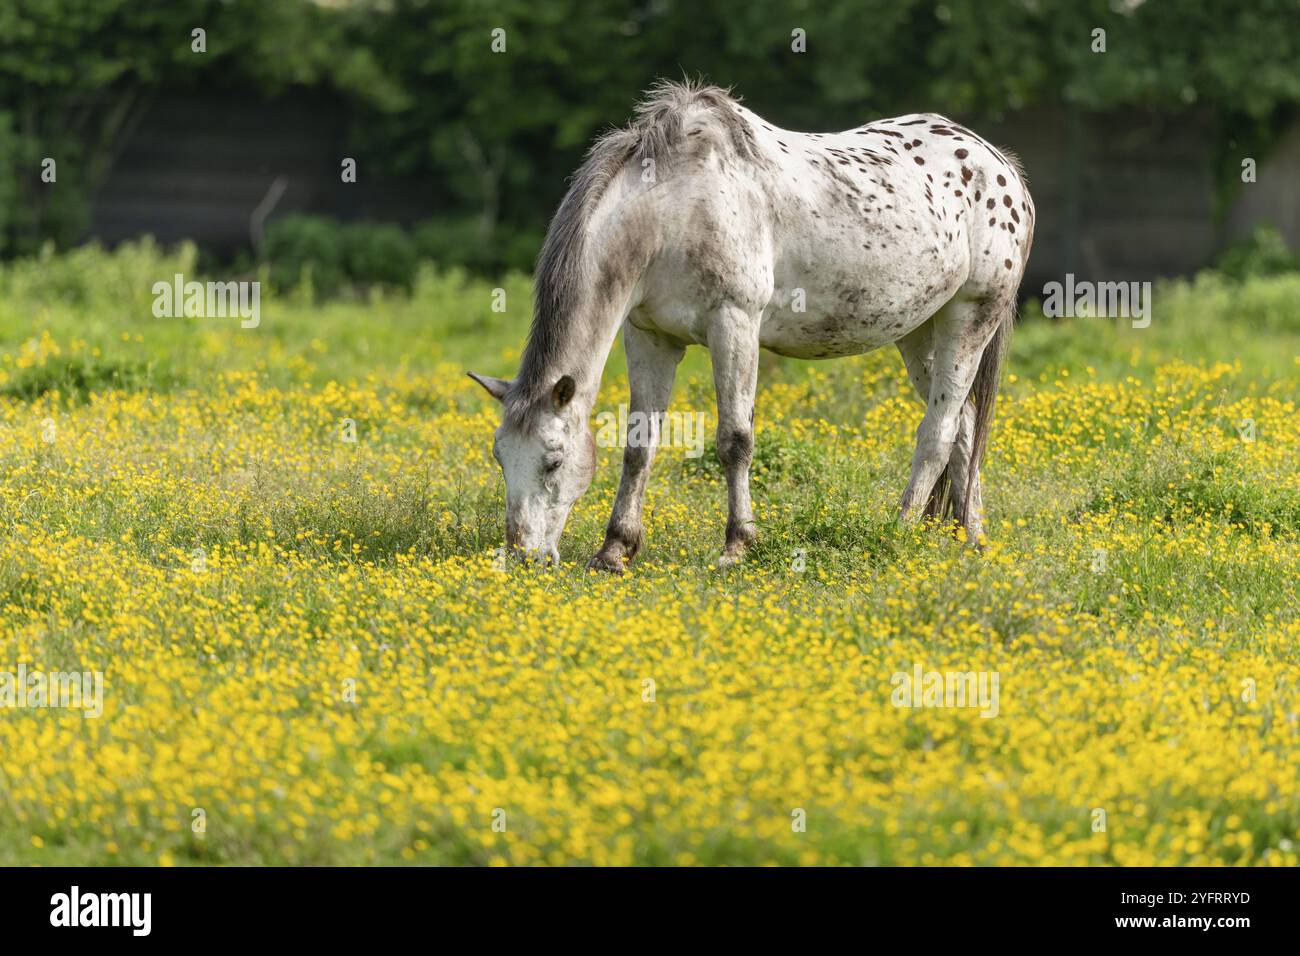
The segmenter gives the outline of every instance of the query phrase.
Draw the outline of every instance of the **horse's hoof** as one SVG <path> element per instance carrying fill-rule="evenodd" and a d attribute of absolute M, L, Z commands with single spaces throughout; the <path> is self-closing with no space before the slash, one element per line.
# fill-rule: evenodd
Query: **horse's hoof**
<path fill-rule="evenodd" d="M 718 559 L 718 567 L 723 569 L 732 567 L 743 563 L 744 555 L 744 551 L 728 551 L 724 550 Z"/>
<path fill-rule="evenodd" d="M 587 566 L 588 570 L 594 570 L 617 575 L 622 574 L 625 570 L 621 557 L 612 556 L 599 551 L 590 560 Z"/>

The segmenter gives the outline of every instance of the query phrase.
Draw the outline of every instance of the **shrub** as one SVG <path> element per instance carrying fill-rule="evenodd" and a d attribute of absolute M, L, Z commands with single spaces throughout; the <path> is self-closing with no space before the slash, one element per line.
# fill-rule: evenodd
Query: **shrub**
<path fill-rule="evenodd" d="M 1296 271 L 1300 266 L 1279 230 L 1270 223 L 1262 223 L 1256 226 L 1250 237 L 1227 248 L 1218 259 L 1215 269 L 1224 275 L 1237 280 L 1242 280 L 1253 277 L 1268 277 Z"/>
<path fill-rule="evenodd" d="M 511 270 L 530 272 L 545 235 L 541 233 L 503 225 L 488 233 L 484 232 L 478 220 L 466 218 L 444 218 L 422 222 L 414 231 L 413 237 L 418 256 L 445 266 L 461 265 L 475 273 L 494 273 Z"/>
<path fill-rule="evenodd" d="M 543 237 L 535 233 L 498 230 L 490 236 L 483 234 L 477 222 L 469 219 L 428 220 L 409 233 L 396 225 L 365 222 L 344 224 L 325 217 L 292 215 L 275 221 L 267 226 L 264 258 L 270 267 L 270 281 L 277 290 L 284 291 L 308 283 L 314 295 L 330 298 L 347 289 L 358 290 L 379 287 L 411 291 L 420 261 L 431 261 L 444 269 L 462 267 L 473 273 L 498 275 L 510 271 L 530 271 Z"/>
<path fill-rule="evenodd" d="M 131 309 L 147 312 L 152 308 L 154 283 L 161 281 L 170 283 L 177 272 L 188 278 L 196 278 L 197 248 L 191 243 L 183 243 L 172 249 L 165 249 L 148 236 L 139 240 L 123 243 L 110 251 L 94 242 L 56 254 L 53 241 L 46 241 L 38 255 L 19 258 L 0 266 L 0 291 L 7 300 L 45 305 L 57 303 L 86 307 L 95 306 L 120 309 L 127 303 Z"/>
<path fill-rule="evenodd" d="M 353 284 L 365 286 L 376 285 L 409 290 L 413 283 L 417 266 L 417 255 L 411 237 L 398 226 L 390 224 L 358 223 L 341 227 L 343 260 L 347 277 Z"/>
<path fill-rule="evenodd" d="M 345 279 L 343 242 L 340 224 L 326 217 L 294 215 L 273 221 L 266 227 L 264 257 L 270 267 L 270 281 L 277 290 L 286 290 L 308 281 L 314 292 L 327 296 L 335 294 Z"/>

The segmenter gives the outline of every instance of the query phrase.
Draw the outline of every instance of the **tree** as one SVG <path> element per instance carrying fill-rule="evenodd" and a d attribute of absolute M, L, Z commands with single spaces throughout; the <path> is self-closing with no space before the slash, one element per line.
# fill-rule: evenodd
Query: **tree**
<path fill-rule="evenodd" d="M 374 7 L 356 2 L 333 10 L 305 0 L 265 3 L 259 0 L 189 0 L 176 3 L 140 3 L 135 0 L 11 0 L 0 7 L 0 145 L 0 196 L 15 196 L 8 219 L 0 218 L 0 250 L 27 250 L 49 236 L 66 242 L 84 230 L 90 199 L 158 89 L 223 83 L 269 91 L 290 84 L 326 83 L 350 93 L 358 102 L 376 107 L 394 106 L 401 94 L 377 66 L 372 50 L 350 44 L 356 22 Z M 57 161 L 57 189 L 40 180 L 40 165 L 46 156 Z"/>

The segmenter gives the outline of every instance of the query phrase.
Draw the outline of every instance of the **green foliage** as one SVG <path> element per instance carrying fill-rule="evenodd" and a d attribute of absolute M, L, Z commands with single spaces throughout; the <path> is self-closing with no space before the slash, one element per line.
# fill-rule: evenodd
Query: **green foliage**
<path fill-rule="evenodd" d="M 92 244 L 54 255 L 48 246 L 42 255 L 0 263 L 0 352 L 21 353 L 31 344 L 34 328 L 47 328 L 58 342 L 80 338 L 97 357 L 99 371 L 69 372 L 65 379 L 137 381 L 142 337 L 155 390 L 185 381 L 190 369 L 258 365 L 271 382 L 285 382 L 309 367 L 316 382 L 362 374 L 369 363 L 429 370 L 449 355 L 439 350 L 410 352 L 410 341 L 429 341 L 428 316 L 439 315 L 437 341 L 455 341 L 455 357 L 477 371 L 508 377 L 514 373 L 531 318 L 531 283 L 526 273 L 506 271 L 484 280 L 457 266 L 420 261 L 408 294 L 374 297 L 364 305 L 366 321 L 358 322 L 358 303 L 344 296 L 330 300 L 312 280 L 320 302 L 293 296 L 301 274 L 262 287 L 262 324 L 256 332 L 231 329 L 229 319 L 155 318 L 152 285 L 181 273 L 188 279 L 202 279 L 194 246 L 166 249 L 147 239 L 106 250 Z M 1038 388 L 1064 375 L 1122 380 L 1126 375 L 1151 376 L 1158 365 L 1172 360 L 1240 362 L 1271 381 L 1294 375 L 1300 348 L 1300 272 L 1235 280 L 1208 270 L 1191 279 L 1156 283 L 1150 328 L 1134 329 L 1127 320 L 1092 318 L 1058 321 L 1045 318 L 1033 302 L 1022 308 L 1008 374 Z M 772 434 L 758 437 L 756 482 L 807 482 L 822 462 L 809 442 Z M 678 393 L 682 403 L 708 408 L 713 399 L 707 383 L 708 357 L 702 349 L 687 350 Z M 685 479 L 720 475 L 709 435 L 703 458 L 681 460 L 675 467 Z M 769 356 L 763 367 L 764 380 L 804 363 Z M 505 311 L 495 311 L 494 288 L 505 289 Z M 45 387 L 36 381 L 14 384 L 14 389 L 39 392 Z M 623 359 L 616 351 L 608 367 L 621 371 Z M 220 342 L 216 356 L 195 354 Z M 820 369 L 836 370 L 841 363 L 818 363 Z M 342 292 L 349 283 L 344 275 L 335 288 Z M 317 342 L 331 342 L 328 352 L 316 349 Z"/>
<path fill-rule="evenodd" d="M 348 289 L 359 290 L 373 287 L 410 292 L 415 282 L 419 261 L 424 260 L 444 265 L 463 265 L 479 273 L 498 273 L 511 270 L 527 271 L 542 241 L 542 235 L 521 230 L 484 233 L 481 222 L 472 219 L 428 220 L 408 232 L 393 224 L 343 223 L 326 217 L 293 215 L 273 221 L 267 228 L 264 256 L 274 288 L 284 291 L 310 283 L 313 294 L 328 298 Z"/>
<path fill-rule="evenodd" d="M 151 310 L 153 298 L 152 285 L 159 281 L 171 281 L 176 273 L 193 276 L 198 252 L 192 243 L 184 243 L 174 249 L 162 249 L 149 236 L 137 242 L 125 243 L 109 253 L 95 242 L 61 253 L 56 253 L 53 243 L 47 242 L 37 255 L 13 260 L 0 269 L 0 297 L 15 303 L 26 303 L 30 308 L 49 307 L 60 304 L 96 309 Z"/>
<path fill-rule="evenodd" d="M 267 228 L 265 253 L 273 286 L 282 291 L 309 284 L 314 294 L 330 298 L 346 287 L 361 289 L 375 286 L 409 291 L 415 279 L 417 264 L 416 248 L 410 236 L 397 225 L 368 223 L 342 223 L 326 217 L 310 216 L 290 216 L 275 221 Z"/>
<path fill-rule="evenodd" d="M 0 358 L 7 354 L 13 362 L 0 362 L 0 395 L 32 399 L 57 391 L 63 400 L 76 404 L 105 389 L 168 391 L 191 384 L 215 368 L 258 367 L 270 382 L 286 383 L 305 373 L 320 382 L 363 374 L 370 364 L 392 369 L 409 366 L 430 373 L 442 355 L 442 336 L 454 338 L 468 366 L 500 374 L 511 374 L 531 312 L 530 280 L 520 273 L 504 273 L 487 283 L 458 268 L 439 268 L 425 261 L 417 266 L 409 295 L 372 295 L 363 303 L 346 296 L 323 301 L 297 295 L 293 284 L 280 296 L 262 272 L 261 323 L 257 329 L 243 329 L 231 318 L 154 316 L 154 285 L 182 273 L 188 280 L 205 278 L 192 244 L 166 250 L 148 238 L 106 250 L 92 243 L 56 255 L 48 245 L 41 255 L 0 262 Z M 495 311 L 494 288 L 504 289 L 507 310 Z M 405 398 L 413 406 L 424 407 L 425 396 L 415 391 Z M 62 350 L 48 352 L 42 335 L 47 332 Z M 439 333 L 430 339 L 430 315 L 439 315 Z M 513 342 L 514 355 L 503 359 L 502 345 Z M 210 277 L 227 280 L 234 276 L 225 270 Z"/>
<path fill-rule="evenodd" d="M 264 256 L 270 265 L 270 277 L 274 288 L 286 290 L 309 280 L 313 290 L 328 296 L 337 291 L 345 279 L 343 239 L 343 225 L 329 218 L 313 216 L 290 216 L 273 221 L 266 227 Z"/>
<path fill-rule="evenodd" d="M 711 567 L 722 540 L 726 486 L 714 460 L 665 447 L 647 486 L 645 546 L 632 572 L 617 581 L 583 570 L 602 535 L 619 479 L 619 449 L 601 447 L 594 483 L 569 520 L 559 568 L 491 568 L 502 537 L 503 483 L 489 451 L 499 409 L 462 371 L 512 375 L 529 322 L 529 281 L 420 266 L 409 295 L 315 304 L 265 291 L 261 325 L 248 331 L 226 319 L 154 317 L 150 285 L 195 267 L 193 253 L 144 242 L 0 263 L 1 598 L 9 647 L 44 666 L 108 669 L 103 720 L 32 710 L 5 714 L 11 765 L 31 766 L 0 826 L 0 863 L 38 865 L 481 863 L 490 859 L 477 837 L 499 793 L 524 795 L 499 846 L 537 848 L 530 862 L 605 863 L 592 848 L 623 845 L 632 863 L 797 864 L 814 850 L 830 863 L 988 863 L 1133 862 L 1295 863 L 1294 736 L 1299 505 L 1294 419 L 1300 352 L 1300 274 L 1232 281 L 1214 274 L 1158 286 L 1149 329 L 1100 319 L 1025 320 L 1015 339 L 986 473 L 992 549 L 979 556 L 934 527 L 900 528 L 895 515 L 920 414 L 894 350 L 831 362 L 776 361 L 762 365 L 754 487 L 761 539 L 741 569 Z M 1002 717 L 888 707 L 888 675 L 911 664 L 1002 673 Z M 672 409 L 713 410 L 706 355 L 695 347 L 682 364 Z M 1225 377 L 1156 373 L 1169 360 L 1241 367 Z M 1119 807 L 1109 836 L 1088 832 L 1090 806 Z M 1259 419 L 1255 442 L 1222 441 L 1240 415 Z M 628 394 L 617 353 L 600 405 Z M 345 709 L 330 688 L 354 674 L 362 695 Z M 213 823 L 200 840 L 183 825 L 195 802 Z M 792 806 L 809 809 L 807 833 L 789 833 Z M 357 420 L 359 442 L 339 441 L 342 416 Z M 640 698 L 645 675 L 656 675 L 658 704 Z"/>
<path fill-rule="evenodd" d="M 64 246 L 83 234 L 88 223 L 87 202 L 110 168 L 113 158 L 158 91 L 206 84 L 231 84 L 268 95 L 294 83 L 327 86 L 350 95 L 356 103 L 378 111 L 402 107 L 404 94 L 378 66 L 376 52 L 363 42 L 359 26 L 383 3 L 358 0 L 333 7 L 302 0 L 178 0 L 166 3 L 140 3 L 133 0 L 9 0 L 0 6 L 0 34 L 7 42 L 0 44 L 0 148 L 0 199 L 17 196 L 18 214 L 0 213 L 0 253 L 31 253 L 48 237 Z M 58 161 L 57 189 L 39 181 L 39 162 L 45 156 Z M 192 30 L 206 30 L 206 51 L 194 51 Z"/>
<path fill-rule="evenodd" d="M 144 390 L 152 386 L 151 369 L 149 364 L 122 359 L 108 361 L 82 356 L 69 356 L 21 370 L 0 386 L 0 395 L 24 401 L 31 401 L 52 392 L 57 392 L 72 403 L 85 403 L 94 393 L 112 390 L 133 391 Z"/>
<path fill-rule="evenodd" d="M 1271 224 L 1265 223 L 1257 226 L 1250 237 L 1237 243 L 1225 250 L 1215 265 L 1215 270 L 1230 278 L 1242 280 L 1252 277 L 1264 277 L 1296 272 L 1300 265 L 1279 230 Z"/>
<path fill-rule="evenodd" d="M 407 171 L 427 170 L 450 190 L 457 208 L 495 222 L 537 227 L 554 206 L 565 182 L 595 132 L 625 121 L 638 95 L 657 78 L 699 74 L 742 92 L 753 109 L 793 130 L 846 128 L 868 117 L 918 109 L 995 113 L 1043 104 L 1101 110 L 1128 104 L 1175 110 L 1199 103 L 1215 112 L 1222 130 L 1243 128 L 1242 117 L 1275 124 L 1282 110 L 1300 101 L 1300 10 L 1288 0 L 1205 6 L 1197 0 L 1127 3 L 1104 0 L 871 0 L 826 4 L 772 0 L 687 5 L 665 2 L 633 4 L 618 0 L 394 0 L 390 13 L 367 21 L 367 43 L 385 51 L 384 64 L 407 90 L 410 108 L 399 114 L 360 115 L 357 131 L 378 157 Z M 491 53 L 491 30 L 505 30 L 506 52 Z M 1093 30 L 1106 30 L 1106 52 L 1094 52 Z M 806 53 L 791 50 L 794 30 L 804 31 Z"/>
<path fill-rule="evenodd" d="M 461 264 L 480 273 L 491 273 L 507 270 L 530 271 L 544 238 L 542 231 L 512 226 L 485 231 L 480 220 L 454 217 L 427 221 L 414 228 L 413 237 L 416 249 L 421 258 L 444 264 Z"/>
<path fill-rule="evenodd" d="M 258 97 L 292 85 L 327 88 L 340 94 L 350 121 L 345 147 L 379 174 L 405 175 L 437 185 L 442 223 L 416 231 L 416 254 L 486 270 L 527 267 L 547 218 L 591 138 L 602 129 L 625 121 L 638 94 L 658 78 L 698 74 L 742 92 L 752 107 L 789 129 L 845 128 L 872 116 L 918 108 L 991 113 L 1043 104 L 1097 110 L 1133 104 L 1174 111 L 1193 104 L 1209 108 L 1222 141 L 1274 126 L 1300 101 L 1300 10 L 1292 0 L 1117 2 L 1111 0 L 865 0 L 820 5 L 807 0 L 733 0 L 709 4 L 599 0 L 178 0 L 163 4 L 110 0 L 13 0 L 0 6 L 0 35 L 17 41 L 0 47 L 0 254 L 33 253 L 47 237 L 66 245 L 86 230 L 85 205 L 156 91 L 222 85 Z M 367 251 L 386 243 L 399 262 L 349 261 L 346 249 L 314 265 L 314 283 L 325 288 L 357 269 L 383 284 L 408 285 L 411 259 L 391 235 L 362 242 Z M 60 160 L 59 189 L 42 189 L 33 171 L 47 154 Z M 199 24 L 207 31 L 207 53 L 191 52 L 191 32 Z M 1106 30 L 1106 52 L 1095 52 L 1093 30 Z M 792 50 L 793 32 L 802 31 L 806 52 Z M 491 48 L 496 30 L 503 30 L 504 52 Z"/>
<path fill-rule="evenodd" d="M 409 290 L 414 280 L 417 263 L 416 251 L 410 236 L 398 226 L 390 224 L 359 223 L 343 226 L 342 231 L 343 260 L 347 276 L 356 284 L 375 285 Z"/>
<path fill-rule="evenodd" d="M 1300 56 L 1300 11 L 1287 0 L 1269 0 L 1209 5 L 1189 0 L 1117 3 L 1112 0 L 1033 0 L 988 3 L 984 0 L 949 0 L 933 9 L 942 25 L 926 47 L 934 75 L 927 83 L 932 94 L 953 109 L 1001 110 L 1039 103 L 1071 103 L 1098 110 L 1129 104 L 1175 108 L 1199 102 L 1226 111 L 1267 118 L 1281 105 L 1300 101 L 1300 74 L 1282 65 Z M 1094 30 L 1105 30 L 1104 53 L 1095 41 Z"/>
<path fill-rule="evenodd" d="M 1063 369 L 1077 374 L 1090 368 L 1102 375 L 1120 377 L 1137 362 L 1146 371 L 1161 360 L 1199 358 L 1241 362 L 1273 379 L 1293 374 L 1300 351 L 1300 273 L 1288 273 L 1266 278 L 1258 277 L 1239 282 L 1207 269 L 1192 278 L 1158 282 L 1153 286 L 1151 325 L 1147 328 L 1133 328 L 1129 319 L 1083 318 L 1064 323 L 1044 316 L 1037 301 L 1023 306 L 1013 344 L 1015 358 L 1010 371 L 1020 378 L 1049 382 Z"/>

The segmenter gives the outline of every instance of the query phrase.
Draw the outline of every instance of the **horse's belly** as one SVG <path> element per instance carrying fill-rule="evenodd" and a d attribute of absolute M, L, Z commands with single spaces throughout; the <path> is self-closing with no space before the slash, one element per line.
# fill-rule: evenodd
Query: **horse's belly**
<path fill-rule="evenodd" d="M 827 216 L 806 224 L 802 235 L 793 236 L 775 257 L 773 295 L 764 316 L 759 342 L 764 348 L 779 354 L 803 358 L 829 358 L 863 353 L 896 341 L 926 321 L 948 301 L 967 278 L 969 258 L 961 236 L 935 234 L 931 228 L 885 228 L 874 223 L 865 229 L 860 222 Z"/>
<path fill-rule="evenodd" d="M 766 316 L 760 330 L 760 346 L 781 355 L 799 358 L 831 358 L 859 354 L 873 350 L 896 340 L 923 322 L 928 316 L 899 315 L 892 312 L 887 315 L 871 313 L 856 313 L 848 310 L 825 312 L 800 312 L 779 308 Z"/>
<path fill-rule="evenodd" d="M 816 277 L 800 276 L 778 285 L 763 319 L 760 335 L 761 346 L 780 355 L 803 358 L 829 358 L 865 353 L 900 339 L 925 322 L 949 300 L 965 278 L 956 265 L 927 270 L 919 276 L 876 273 L 865 265 L 861 273 Z"/>

